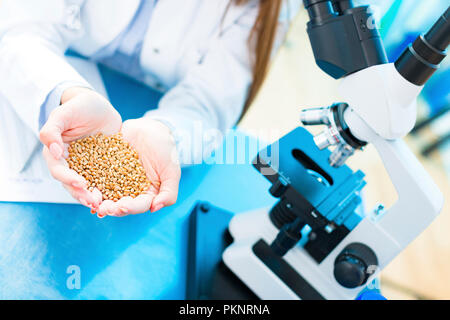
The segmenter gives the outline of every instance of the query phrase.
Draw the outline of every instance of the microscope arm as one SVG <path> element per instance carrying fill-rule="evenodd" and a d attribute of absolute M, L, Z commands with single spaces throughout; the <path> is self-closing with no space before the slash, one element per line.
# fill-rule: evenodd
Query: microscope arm
<path fill-rule="evenodd" d="M 440 212 L 443 205 L 444 199 L 442 194 L 434 182 L 403 140 L 399 139 L 395 140 L 385 140 L 373 131 L 359 115 L 348 107 L 345 113 L 345 120 L 352 129 L 352 132 L 358 132 L 358 138 L 374 145 L 384 165 L 397 192 L 398 197 L 398 201 L 382 215 L 378 221 L 378 226 L 395 240 L 401 248 L 405 247 L 421 233 L 422 233 Z"/>
<path fill-rule="evenodd" d="M 378 221 L 378 226 L 395 240 L 401 248 L 405 247 L 427 227 L 441 211 L 444 200 L 443 195 L 417 159 L 400 138 L 407 134 L 414 126 L 416 118 L 416 99 L 426 82 L 437 69 L 446 55 L 445 51 L 450 41 L 450 7 L 433 26 L 427 34 L 419 36 L 414 43 L 409 46 L 394 64 L 376 65 L 347 76 L 341 83 L 340 90 L 349 107 L 344 112 L 345 122 L 353 136 L 360 140 L 374 145 L 384 164 L 398 195 L 398 200 Z"/>
<path fill-rule="evenodd" d="M 441 211 L 444 202 L 443 195 L 417 159 L 400 138 L 407 134 L 414 126 L 416 119 L 416 99 L 426 82 L 437 69 L 446 55 L 445 51 L 450 41 L 450 7 L 444 13 L 427 33 L 418 37 L 415 42 L 408 47 L 394 64 L 385 64 L 373 66 L 350 75 L 343 80 L 340 86 L 341 94 L 350 107 L 345 110 L 344 119 L 350 131 L 357 139 L 374 145 L 383 162 L 386 169 L 397 192 L 398 200 L 378 221 L 378 226 L 398 242 L 401 248 L 405 247 L 425 229 Z"/>

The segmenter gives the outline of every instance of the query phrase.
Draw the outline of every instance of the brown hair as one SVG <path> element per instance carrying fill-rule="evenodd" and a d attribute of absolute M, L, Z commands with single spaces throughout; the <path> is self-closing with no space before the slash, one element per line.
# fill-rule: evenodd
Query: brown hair
<path fill-rule="evenodd" d="M 241 118 L 242 118 L 257 95 L 265 79 L 267 73 L 277 29 L 279 16 L 283 0 L 260 0 L 259 8 L 259 12 L 249 38 L 249 45 L 253 58 L 253 81 L 249 91 Z M 242 5 L 251 0 L 231 0 L 230 4 Z"/>

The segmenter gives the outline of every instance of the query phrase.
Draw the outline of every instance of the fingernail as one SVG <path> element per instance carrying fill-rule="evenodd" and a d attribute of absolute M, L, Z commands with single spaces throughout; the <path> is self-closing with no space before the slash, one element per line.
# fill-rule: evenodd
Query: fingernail
<path fill-rule="evenodd" d="M 69 152 L 66 150 L 64 150 L 63 155 L 64 159 L 67 159 L 69 156 Z"/>
<path fill-rule="evenodd" d="M 121 208 L 119 209 L 121 214 L 123 214 L 127 212 L 129 210 L 126 208 Z"/>
<path fill-rule="evenodd" d="M 98 214 L 98 216 L 97 214 L 98 218 L 102 219 L 106 216 L 104 215 Z"/>
<path fill-rule="evenodd" d="M 56 143 L 52 143 L 49 148 L 49 150 L 53 157 L 57 160 L 59 160 L 61 157 L 63 153 L 63 151 L 60 146 Z"/>

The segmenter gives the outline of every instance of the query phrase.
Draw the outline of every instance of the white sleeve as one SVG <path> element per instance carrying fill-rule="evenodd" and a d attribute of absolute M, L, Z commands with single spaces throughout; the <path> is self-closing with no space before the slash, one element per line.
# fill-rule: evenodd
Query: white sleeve
<path fill-rule="evenodd" d="M 161 121 L 170 127 L 176 139 L 181 165 L 198 164 L 208 157 L 215 148 L 219 147 L 226 130 L 230 129 L 237 121 L 242 113 L 253 78 L 252 69 L 252 63 L 248 41 L 249 36 L 255 22 L 259 9 L 258 5 L 254 5 L 218 38 L 214 40 L 202 62 L 190 70 L 184 78 L 161 99 L 158 109 L 147 112 L 145 116 Z M 284 39 L 288 23 L 280 21 L 273 52 L 275 53 Z"/>
<path fill-rule="evenodd" d="M 81 27 L 72 21 L 68 24 L 63 22 L 48 22 L 31 20 L 22 22 L 6 28 L 0 24 L 0 93 L 7 100 L 27 126 L 31 128 L 36 135 L 38 134 L 40 108 L 49 93 L 60 84 L 69 81 L 90 86 L 86 82 L 65 60 L 64 53 L 71 41 L 81 35 Z M 73 13 L 74 6 L 66 9 Z M 13 15 L 14 11 L 8 13 Z"/>
<path fill-rule="evenodd" d="M 252 80 L 251 64 L 248 43 L 248 37 L 257 13 L 257 8 L 250 10 L 222 35 L 214 39 L 201 63 L 193 67 L 179 83 L 165 94 L 161 100 L 158 109 L 147 112 L 145 116 L 161 121 L 171 128 L 176 140 L 181 163 L 185 165 L 199 163 L 220 143 L 222 135 L 236 123 L 243 109 Z"/>

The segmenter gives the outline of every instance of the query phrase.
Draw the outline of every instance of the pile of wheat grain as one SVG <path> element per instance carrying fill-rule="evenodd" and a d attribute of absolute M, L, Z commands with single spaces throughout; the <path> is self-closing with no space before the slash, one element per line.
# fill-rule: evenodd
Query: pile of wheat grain
<path fill-rule="evenodd" d="M 72 142 L 69 147 L 69 156 L 67 160 L 69 167 L 85 178 L 88 183 L 88 189 L 92 191 L 95 187 L 103 194 L 103 200 L 110 200 L 117 201 L 123 197 L 128 196 L 134 198 L 147 190 L 151 184 L 140 161 L 137 153 L 123 138 L 121 133 L 111 136 L 106 136 L 100 133 L 94 136 L 91 136 Z"/>

